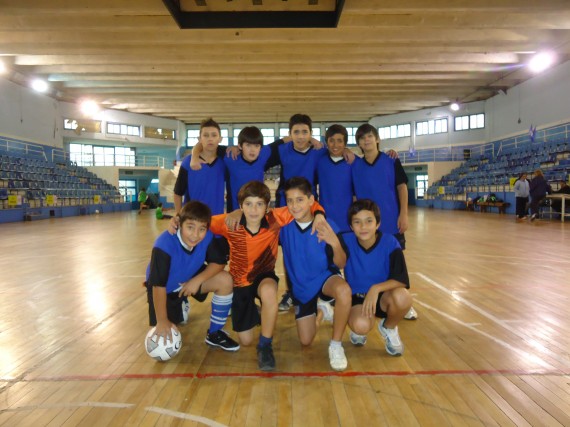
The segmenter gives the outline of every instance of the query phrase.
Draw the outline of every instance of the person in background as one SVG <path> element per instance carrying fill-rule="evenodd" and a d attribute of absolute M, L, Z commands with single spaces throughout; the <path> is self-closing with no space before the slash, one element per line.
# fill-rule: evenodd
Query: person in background
<path fill-rule="evenodd" d="M 523 172 L 515 182 L 513 187 L 514 189 L 516 200 L 516 220 L 522 220 L 527 218 L 527 206 L 528 202 L 530 185 L 527 179 L 527 173 Z"/>
<path fill-rule="evenodd" d="M 539 168 L 534 172 L 534 176 L 530 183 L 529 190 L 531 200 L 530 204 L 531 216 L 530 220 L 533 221 L 537 219 L 539 211 L 539 207 L 542 202 L 545 198 L 547 194 L 552 192 L 551 188 L 544 176 L 543 172 Z"/>
<path fill-rule="evenodd" d="M 171 219 L 172 217 L 172 215 L 168 215 L 163 213 L 163 203 L 161 202 L 159 202 L 156 209 L 155 216 L 156 214 L 156 219 L 162 220 L 163 219 Z"/>
<path fill-rule="evenodd" d="M 139 213 L 140 215 L 143 209 L 147 209 L 149 208 L 148 201 L 148 195 L 146 192 L 146 188 L 142 187 L 138 195 L 139 207 L 138 215 Z"/>

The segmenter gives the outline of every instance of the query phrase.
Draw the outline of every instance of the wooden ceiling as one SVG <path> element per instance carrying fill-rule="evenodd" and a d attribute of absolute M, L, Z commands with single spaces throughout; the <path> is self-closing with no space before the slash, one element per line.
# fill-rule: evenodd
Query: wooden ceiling
<path fill-rule="evenodd" d="M 60 100 L 72 101 L 89 96 L 109 108 L 178 119 L 190 124 L 210 116 L 223 123 L 238 123 L 287 121 L 291 113 L 309 113 L 315 121 L 365 121 L 374 116 L 443 105 L 456 100 L 467 102 L 486 99 L 531 77 L 525 65 L 534 52 L 549 49 L 557 53 L 559 62 L 566 61 L 570 52 L 570 0 L 345 0 L 338 28 L 278 29 L 247 28 L 180 30 L 162 0 L 0 0 L 0 54 L 13 74 L 8 77 L 15 81 L 26 76 L 43 76 L 49 80 Z M 230 10 L 269 10 L 273 7 L 310 11 L 312 7 L 328 10 L 336 2 L 307 0 L 261 0 L 256 7 L 251 0 L 182 0 L 179 4 L 187 10 L 200 10 L 199 3 L 210 12 L 222 7 Z"/>

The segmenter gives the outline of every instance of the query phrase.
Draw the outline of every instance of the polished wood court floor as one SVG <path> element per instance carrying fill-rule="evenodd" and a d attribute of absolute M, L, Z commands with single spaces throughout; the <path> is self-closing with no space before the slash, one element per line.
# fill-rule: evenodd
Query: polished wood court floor
<path fill-rule="evenodd" d="M 399 332 L 406 346 L 404 355 L 396 359 L 387 355 L 377 330 L 372 331 L 365 347 L 352 347 L 345 333 L 344 345 L 350 366 L 343 374 L 330 371 L 327 350 L 332 325 L 323 323 L 311 348 L 302 348 L 298 342 L 292 313 L 279 315 L 274 345 L 278 369 L 269 375 L 258 372 L 254 348 L 243 348 L 233 355 L 207 346 L 203 341 L 208 324 L 209 304 L 192 303 L 189 324 L 182 327 L 184 345 L 179 355 L 165 364 L 149 359 L 142 346 L 147 329 L 147 301 L 141 284 L 154 239 L 166 228 L 167 222 L 154 220 L 153 212 L 130 212 L 0 225 L 0 425 L 5 426 L 222 426 L 488 426 L 495 425 L 570 426 L 570 225 L 558 222 L 516 223 L 512 216 L 466 212 L 411 209 L 406 256 L 419 320 L 402 322 Z"/>

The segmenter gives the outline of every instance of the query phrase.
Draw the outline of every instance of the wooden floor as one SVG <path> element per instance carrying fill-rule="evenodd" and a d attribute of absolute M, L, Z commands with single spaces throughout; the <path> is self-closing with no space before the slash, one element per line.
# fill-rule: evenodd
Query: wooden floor
<path fill-rule="evenodd" d="M 257 370 L 255 348 L 243 348 L 233 355 L 208 347 L 203 341 L 208 322 L 209 304 L 193 303 L 188 326 L 182 326 L 184 344 L 180 354 L 168 363 L 158 363 L 146 356 L 142 342 L 148 328 L 146 296 L 141 284 L 153 241 L 166 226 L 166 221 L 155 221 L 152 212 L 130 212 L 0 225 L 0 426 L 161 426 L 165 425 L 252 426 L 460 426 L 493 425 L 570 426 L 570 224 L 557 222 L 515 223 L 512 216 L 451 211 L 411 209 L 406 256 L 419 320 L 402 323 L 399 332 L 406 346 L 403 358 L 388 357 L 377 330 L 370 334 L 366 347 L 354 348 L 345 333 L 344 344 L 349 363 L 348 369 L 340 374 L 329 370 L 327 348 L 331 333 L 331 324 L 323 324 L 312 347 L 303 349 L 298 342 L 292 313 L 279 315 L 274 345 L 278 370 L 268 376 Z"/>

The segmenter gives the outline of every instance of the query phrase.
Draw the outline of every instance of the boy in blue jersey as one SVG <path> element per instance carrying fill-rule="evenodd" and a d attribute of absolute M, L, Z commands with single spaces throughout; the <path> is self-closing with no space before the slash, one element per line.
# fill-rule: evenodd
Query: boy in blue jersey
<path fill-rule="evenodd" d="M 318 162 L 317 167 L 317 171 L 319 186 L 319 202 L 324 208 L 327 213 L 327 217 L 337 224 L 341 231 L 351 231 L 347 219 L 347 212 L 353 200 L 352 167 L 344 158 L 344 153 L 348 139 L 348 133 L 346 128 L 339 124 L 334 124 L 327 129 L 325 134 L 328 151 L 328 155 L 322 157 Z"/>
<path fill-rule="evenodd" d="M 399 242 L 402 250 L 405 250 L 406 239 L 404 234 L 408 227 L 408 190 L 407 186 L 408 178 L 399 160 L 391 157 L 379 151 L 380 138 L 377 129 L 373 126 L 367 123 L 358 127 L 355 136 L 358 145 L 365 157 L 356 160 L 352 167 L 353 182 L 356 199 L 371 199 L 378 205 L 382 216 L 380 228 L 383 233 L 394 235 Z M 417 314 L 412 306 L 406 315 L 406 319 L 411 320 L 417 319 Z"/>
<path fill-rule="evenodd" d="M 174 189 L 174 202 L 176 214 L 182 209 L 182 204 L 192 200 L 200 201 L 208 205 L 214 215 L 223 213 L 225 205 L 224 196 L 224 189 L 225 167 L 223 160 L 218 157 L 218 147 L 221 140 L 221 135 L 220 126 L 211 118 L 201 122 L 199 141 L 203 149 L 200 157 L 203 162 L 200 170 L 193 170 L 190 166 L 192 155 L 187 156 L 182 162 Z"/>
<path fill-rule="evenodd" d="M 353 231 L 341 235 L 347 260 L 344 270 L 348 282 L 352 290 L 352 306 L 348 323 L 351 330 L 350 337 L 351 342 L 356 345 L 364 345 L 366 341 L 366 334 L 374 327 L 375 317 L 381 318 L 378 328 L 385 341 L 386 352 L 393 356 L 400 356 L 404 350 L 404 346 L 399 336 L 397 325 L 412 306 L 412 298 L 409 292 L 409 278 L 403 252 L 397 239 L 392 235 L 378 230 L 381 225 L 379 208 L 372 200 L 362 199 L 353 203 L 348 212 L 348 218 Z"/>
<path fill-rule="evenodd" d="M 183 304 L 189 295 L 201 303 L 205 300 L 209 292 L 213 292 L 210 326 L 207 332 L 205 342 L 212 346 L 219 347 L 227 351 L 238 351 L 239 345 L 222 329 L 225 324 L 231 307 L 233 294 L 233 283 L 231 275 L 223 270 L 228 258 L 228 245 L 225 239 L 217 238 L 208 230 L 211 219 L 211 212 L 208 206 L 201 202 L 193 201 L 186 204 L 179 213 L 179 227 L 176 234 L 170 234 L 167 230 L 157 238 L 152 251 L 151 260 L 147 269 L 146 282 L 149 310 L 149 324 L 156 327 L 155 335 L 171 340 L 171 329 L 183 322 Z"/>
<path fill-rule="evenodd" d="M 317 235 L 311 235 L 311 226 L 314 219 L 311 208 L 315 200 L 310 182 L 303 177 L 293 177 L 285 182 L 284 189 L 288 209 L 295 220 L 281 228 L 280 237 L 285 265 L 291 281 L 298 335 L 302 345 L 310 345 L 315 337 L 317 328 L 316 319 L 318 298 L 325 295 L 336 299 L 332 338 L 328 349 L 330 364 L 334 370 L 344 370 L 347 366 L 347 360 L 341 342 L 351 308 L 351 289 L 340 274 L 339 269 L 344 267 L 346 257 L 337 234 L 339 228 L 332 222 L 323 221 L 317 228 Z"/>

